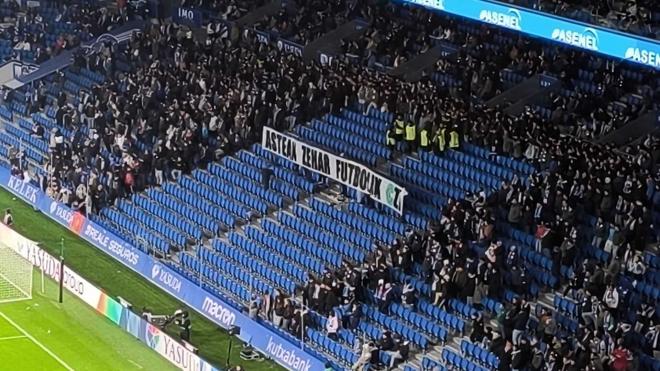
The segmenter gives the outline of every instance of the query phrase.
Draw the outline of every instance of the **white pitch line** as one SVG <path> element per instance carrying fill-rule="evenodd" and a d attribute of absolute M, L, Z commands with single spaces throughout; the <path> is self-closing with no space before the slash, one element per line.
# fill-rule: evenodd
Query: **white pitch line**
<path fill-rule="evenodd" d="M 25 330 L 16 323 L 10 318 L 6 315 L 0 311 L 0 317 L 4 318 L 8 322 L 12 325 L 35 344 L 38 346 L 69 371 L 76 371 L 66 363 L 50 350 L 47 348 L 40 342 L 32 336 Z"/>
<path fill-rule="evenodd" d="M 4 337 L 0 337 L 0 341 L 10 340 L 21 339 L 27 338 L 27 337 L 23 335 L 18 335 L 20 336 L 12 336 Z"/>
<path fill-rule="evenodd" d="M 141 365 L 130 359 L 127 359 L 128 361 L 140 369 L 144 369 L 143 368 Z"/>

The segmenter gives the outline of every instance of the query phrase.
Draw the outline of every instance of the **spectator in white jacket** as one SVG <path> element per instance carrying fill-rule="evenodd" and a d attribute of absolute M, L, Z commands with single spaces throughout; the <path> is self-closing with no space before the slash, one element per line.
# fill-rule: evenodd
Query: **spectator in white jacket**
<path fill-rule="evenodd" d="M 617 312 L 619 301 L 619 296 L 618 292 L 614 286 L 609 284 L 604 294 L 603 299 L 608 309 L 613 313 Z"/>
<path fill-rule="evenodd" d="M 369 364 L 372 356 L 372 353 L 376 348 L 373 342 L 367 342 L 362 346 L 362 350 L 360 356 L 358 360 L 352 367 L 352 371 L 362 370 L 365 365 Z"/>
<path fill-rule="evenodd" d="M 334 312 L 331 312 L 327 320 L 326 325 L 326 329 L 328 337 L 333 340 L 336 341 L 338 340 L 337 332 L 339 328 L 339 321 L 336 314 Z"/>

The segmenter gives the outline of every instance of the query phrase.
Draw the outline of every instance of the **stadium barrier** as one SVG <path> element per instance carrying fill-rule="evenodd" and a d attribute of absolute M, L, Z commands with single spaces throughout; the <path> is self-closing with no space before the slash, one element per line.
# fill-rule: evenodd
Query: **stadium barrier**
<path fill-rule="evenodd" d="M 238 338 L 288 369 L 300 371 L 324 370 L 325 362 L 306 350 L 303 344 L 295 343 L 273 331 L 258 321 L 252 320 L 248 316 L 219 297 L 207 291 L 196 283 L 183 276 L 131 245 L 118 236 L 90 220 L 83 215 L 72 210 L 67 206 L 50 198 L 35 185 L 12 176 L 7 168 L 0 167 L 0 185 L 38 210 L 126 266 L 222 328 L 227 329 L 236 326 L 241 329 Z"/>
<path fill-rule="evenodd" d="M 137 314 L 126 308 L 65 265 L 63 275 L 63 287 L 127 332 L 137 338 L 143 343 L 182 370 L 189 371 L 219 371 L 180 343 L 165 333 L 158 327 L 150 323 Z M 22 256 L 54 281 L 59 283 L 61 266 L 60 261 L 42 249 L 34 242 L 24 237 L 10 228 L 0 223 L 0 242 L 6 245 Z"/>

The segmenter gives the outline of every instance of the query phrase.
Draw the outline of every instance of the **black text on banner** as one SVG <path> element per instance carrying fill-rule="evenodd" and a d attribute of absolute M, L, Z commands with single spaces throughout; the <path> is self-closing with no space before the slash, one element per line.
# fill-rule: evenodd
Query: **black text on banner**
<path fill-rule="evenodd" d="M 373 199 L 395 210 L 401 215 L 403 208 L 403 201 L 408 192 L 402 187 L 365 166 L 309 145 L 290 136 L 279 132 L 269 127 L 263 127 L 262 147 L 270 152 L 285 158 L 299 165 L 316 172 L 342 184 L 368 195 Z"/>

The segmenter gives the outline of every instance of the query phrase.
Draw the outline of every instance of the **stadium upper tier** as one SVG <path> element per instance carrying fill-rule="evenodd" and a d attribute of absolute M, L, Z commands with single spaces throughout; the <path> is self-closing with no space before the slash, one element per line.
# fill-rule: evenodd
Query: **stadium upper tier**
<path fill-rule="evenodd" d="M 658 39 L 660 35 L 660 10 L 653 0 L 636 1 L 635 7 L 624 1 L 605 2 L 590 0 L 571 0 L 557 1 L 535 0 L 514 0 L 509 3 L 565 17 L 594 25 L 599 25 L 650 38 Z"/>

